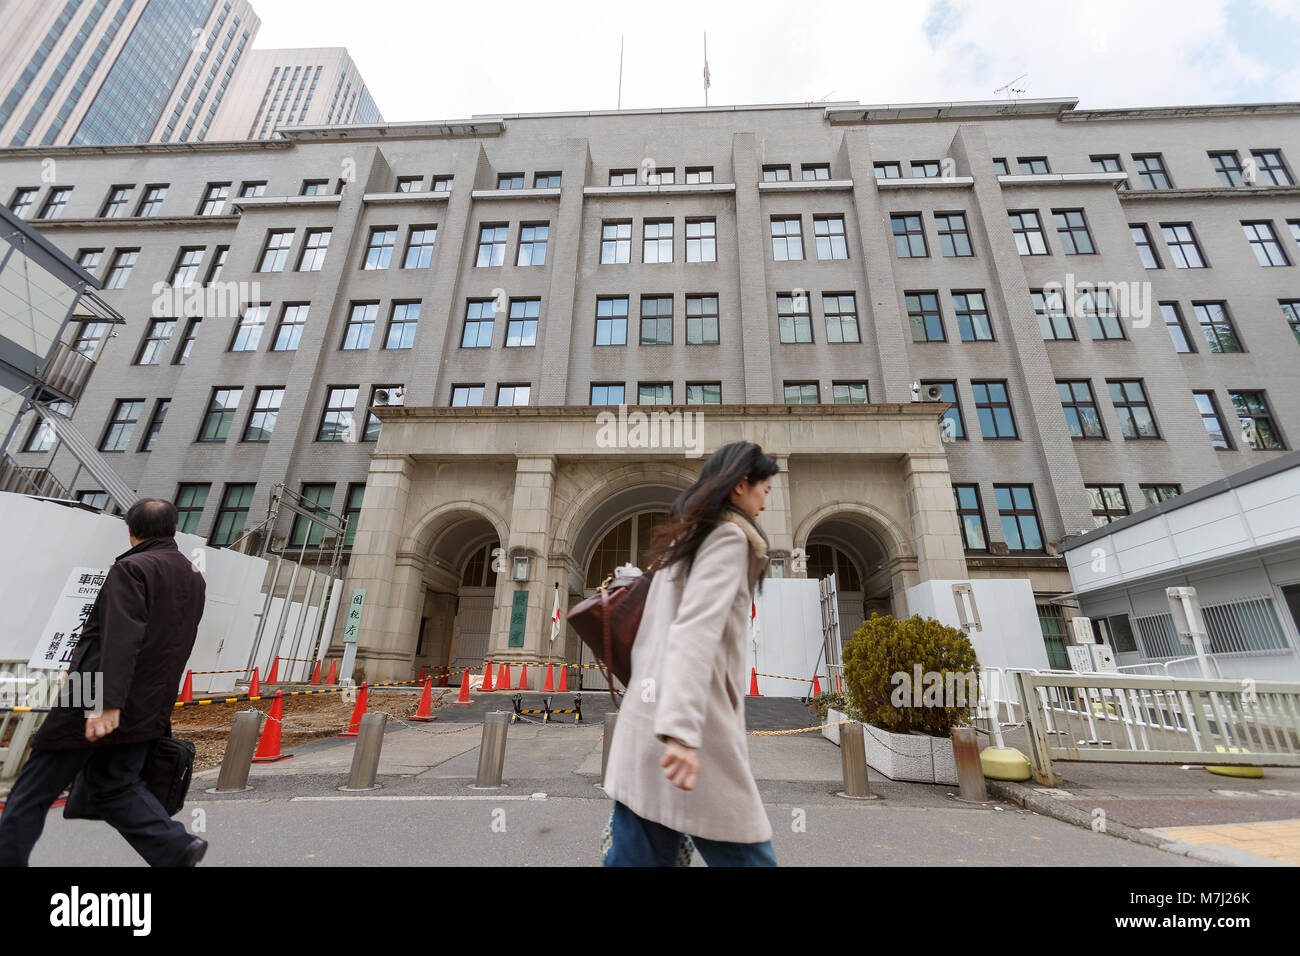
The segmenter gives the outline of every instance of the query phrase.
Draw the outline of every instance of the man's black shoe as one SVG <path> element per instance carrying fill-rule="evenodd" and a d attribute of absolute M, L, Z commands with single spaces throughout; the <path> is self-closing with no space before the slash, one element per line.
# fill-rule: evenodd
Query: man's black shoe
<path fill-rule="evenodd" d="M 180 867 L 195 867 L 205 855 L 208 845 L 207 841 L 196 836 L 182 853 L 176 865 Z"/>

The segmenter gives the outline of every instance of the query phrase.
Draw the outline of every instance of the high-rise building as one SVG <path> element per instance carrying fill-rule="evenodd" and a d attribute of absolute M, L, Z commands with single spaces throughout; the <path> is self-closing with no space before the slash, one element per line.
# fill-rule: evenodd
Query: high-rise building
<path fill-rule="evenodd" d="M 267 139 L 279 127 L 366 124 L 384 122 L 354 62 L 343 47 L 271 50 L 254 50 L 248 55 L 218 113 L 208 139 L 220 140 Z"/>
<path fill-rule="evenodd" d="M 102 298 L 129 320 L 114 340 L 93 321 L 70 332 L 69 345 L 99 362 L 72 418 L 137 492 L 181 501 L 184 525 L 222 547 L 262 520 L 276 482 L 350 520 L 348 586 L 367 589 L 358 656 L 370 679 L 409 678 L 421 666 L 547 654 L 555 589 L 571 605 L 620 563 L 642 561 L 649 534 L 713 448 L 740 437 L 758 441 L 781 465 L 763 517 L 777 574 L 837 577 L 843 634 L 872 611 L 909 612 L 909 594 L 931 582 L 999 577 L 1030 581 L 1049 659 L 1062 667 L 1070 582 L 1058 545 L 1076 535 L 1286 453 L 1300 438 L 1300 186 L 1300 105 L 1289 103 L 1082 111 L 1071 98 L 874 107 L 854 103 L 483 116 L 423 124 L 288 127 L 279 140 L 137 146 L 105 153 L 53 148 L 57 183 L 23 150 L 0 150 L 0 198 L 103 284 Z M 39 422 L 23 422 L 10 453 L 25 468 L 43 467 Z M 323 544 L 281 514 L 269 538 L 296 548 Z"/>

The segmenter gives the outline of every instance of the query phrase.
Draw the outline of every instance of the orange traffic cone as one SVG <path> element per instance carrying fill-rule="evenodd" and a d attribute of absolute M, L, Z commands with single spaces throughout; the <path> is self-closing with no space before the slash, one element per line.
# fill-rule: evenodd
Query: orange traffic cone
<path fill-rule="evenodd" d="M 521 668 L 519 683 L 515 689 L 518 690 L 528 690 L 527 665 L 525 662 Z"/>
<path fill-rule="evenodd" d="M 269 672 L 267 680 L 269 685 L 278 683 L 278 664 L 279 660 L 278 655 L 274 658 L 272 667 Z"/>
<path fill-rule="evenodd" d="M 253 673 L 248 692 L 249 698 L 261 696 L 260 688 L 259 671 L 255 666 Z"/>
<path fill-rule="evenodd" d="M 567 672 L 569 664 L 561 664 L 560 677 L 557 693 L 567 693 Z"/>
<path fill-rule="evenodd" d="M 336 685 L 336 678 L 338 659 L 332 660 L 328 675 L 325 682 L 328 685 Z"/>
<path fill-rule="evenodd" d="M 754 697 L 762 696 L 759 691 L 757 681 L 756 668 L 751 668 L 751 684 L 749 692 L 747 696 Z"/>
<path fill-rule="evenodd" d="M 427 677 L 424 684 L 422 696 L 416 714 L 407 719 L 411 721 L 427 722 L 436 720 L 437 718 L 431 715 L 431 699 L 432 677 Z"/>
<path fill-rule="evenodd" d="M 444 688 L 449 686 L 448 683 L 450 669 L 446 666 L 441 666 L 442 672 L 438 687 L 439 686 Z"/>
<path fill-rule="evenodd" d="M 281 737 L 281 723 L 283 708 L 282 691 L 277 690 L 266 725 L 260 739 L 258 748 L 252 760 L 254 762 L 273 762 L 290 758 L 295 755 L 280 753 Z"/>
<path fill-rule="evenodd" d="M 416 680 L 423 680 L 425 677 L 426 665 L 422 665 L 421 670 Z"/>
<path fill-rule="evenodd" d="M 502 663 L 499 667 L 496 682 L 496 689 L 500 689 L 508 691 L 511 689 L 510 684 L 510 675 L 508 663 Z"/>
<path fill-rule="evenodd" d="M 814 674 L 813 697 L 820 696 L 821 692 L 818 675 Z"/>
<path fill-rule="evenodd" d="M 493 691 L 492 661 L 489 659 L 486 663 L 484 678 L 481 686 L 481 690 L 486 691 Z"/>
<path fill-rule="evenodd" d="M 543 688 L 542 687 L 543 692 L 555 692 L 553 676 L 554 663 L 548 662 L 545 682 Z"/>
<path fill-rule="evenodd" d="M 317 660 L 310 683 L 313 685 L 319 685 L 321 682 L 321 661 Z"/>
<path fill-rule="evenodd" d="M 360 687 L 360 691 L 348 728 L 335 736 L 342 737 L 357 737 L 362 716 L 366 713 L 367 699 L 367 683 L 363 682 Z"/>
<path fill-rule="evenodd" d="M 458 698 L 454 703 L 456 704 L 467 705 L 472 703 L 469 694 L 469 673 L 468 669 L 463 672 L 463 677 Z"/>
<path fill-rule="evenodd" d="M 187 702 L 193 700 L 192 677 L 192 670 L 187 670 L 182 689 L 178 700 Z"/>

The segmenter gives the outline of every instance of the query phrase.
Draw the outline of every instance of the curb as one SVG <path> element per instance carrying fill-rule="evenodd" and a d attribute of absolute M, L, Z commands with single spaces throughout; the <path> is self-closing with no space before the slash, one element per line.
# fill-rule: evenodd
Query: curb
<path fill-rule="evenodd" d="M 1288 865 L 1281 861 L 1227 848 L 1208 847 L 1173 838 L 1157 835 L 1151 831 L 1108 822 L 1102 833 L 1169 853 L 1223 866 L 1253 866 Z M 1087 829 L 1092 829 L 1092 817 L 1088 812 L 1019 783 L 1004 781 L 986 780 L 986 786 L 991 794 L 1043 815 Z"/>

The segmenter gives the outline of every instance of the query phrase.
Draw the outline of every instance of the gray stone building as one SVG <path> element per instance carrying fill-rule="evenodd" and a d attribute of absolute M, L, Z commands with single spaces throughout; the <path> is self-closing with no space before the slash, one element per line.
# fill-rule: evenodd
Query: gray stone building
<path fill-rule="evenodd" d="M 765 516 L 780 574 L 838 575 L 845 632 L 871 610 L 907 611 L 906 588 L 923 580 L 1014 576 L 1032 581 L 1049 652 L 1059 655 L 1070 582 L 1056 545 L 1110 520 L 1284 453 L 1299 430 L 1300 192 L 1291 169 L 1300 151 L 1300 103 L 1084 111 L 1071 99 L 873 106 L 850 103 L 488 116 L 456 121 L 288 130 L 269 141 L 0 151 L 0 197 L 104 283 L 103 298 L 129 320 L 116 336 L 90 322 L 72 340 L 100 364 L 73 417 L 139 493 L 176 498 L 186 526 L 223 545 L 262 520 L 276 482 L 351 518 L 347 588 L 367 588 L 358 659 L 369 679 L 409 676 L 421 666 L 495 659 L 578 658 L 573 639 L 549 640 L 555 594 L 566 608 L 615 567 L 642 554 L 651 529 L 712 448 L 741 436 L 758 441 L 784 465 Z M 166 198 L 139 216 L 104 218 L 107 195 L 166 184 Z M 24 467 L 42 467 L 32 425 L 9 450 Z M 281 519 L 272 542 L 318 544 L 314 532 Z"/>

